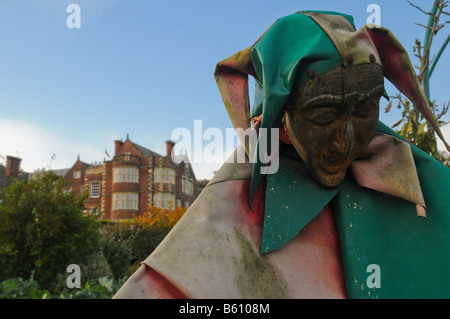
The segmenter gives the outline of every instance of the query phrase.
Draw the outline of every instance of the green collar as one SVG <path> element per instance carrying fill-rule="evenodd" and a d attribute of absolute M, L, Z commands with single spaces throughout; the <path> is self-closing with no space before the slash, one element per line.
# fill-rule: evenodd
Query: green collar
<path fill-rule="evenodd" d="M 307 170 L 295 151 L 291 146 L 284 144 L 280 152 L 279 168 L 277 174 L 267 175 L 267 183 L 265 209 L 265 215 L 261 248 L 261 253 L 266 253 L 282 247 L 293 238 L 340 192 L 341 186 L 329 188 L 322 187 Z M 349 169 L 351 173 L 345 178 L 354 178 L 360 186 L 398 197 L 416 204 L 418 216 L 425 217 L 425 204 L 411 149 L 409 144 L 391 135 L 393 131 L 380 122 L 378 128 L 378 133 L 372 141 L 365 156 L 356 160 Z"/>

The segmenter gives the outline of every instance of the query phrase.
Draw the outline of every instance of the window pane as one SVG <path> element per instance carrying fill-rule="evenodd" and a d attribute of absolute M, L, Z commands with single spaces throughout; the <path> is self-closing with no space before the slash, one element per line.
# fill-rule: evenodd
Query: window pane
<path fill-rule="evenodd" d="M 90 197 L 93 198 L 98 198 L 100 195 L 100 183 L 98 182 L 92 182 L 90 185 Z"/>

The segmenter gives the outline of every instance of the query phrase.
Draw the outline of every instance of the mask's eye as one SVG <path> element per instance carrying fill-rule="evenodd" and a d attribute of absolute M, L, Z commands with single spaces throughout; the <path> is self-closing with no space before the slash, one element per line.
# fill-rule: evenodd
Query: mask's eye
<path fill-rule="evenodd" d="M 320 125 L 324 125 L 328 124 L 334 120 L 338 114 L 339 113 L 335 110 L 331 108 L 321 108 L 323 109 L 318 109 L 313 111 L 312 113 L 307 116 L 307 120 L 315 122 L 315 123 Z"/>
<path fill-rule="evenodd" d="M 354 107 L 353 111 L 353 115 L 359 117 L 368 117 L 375 113 L 378 109 L 379 108 L 378 101 L 377 99 L 372 98 L 365 101 L 359 103 Z"/>

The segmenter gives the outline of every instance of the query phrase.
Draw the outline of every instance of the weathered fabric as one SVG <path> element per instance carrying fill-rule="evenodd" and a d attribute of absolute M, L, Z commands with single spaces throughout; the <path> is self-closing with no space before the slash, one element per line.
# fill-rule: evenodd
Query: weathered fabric
<path fill-rule="evenodd" d="M 283 205 L 294 205 L 298 218 L 305 217 L 305 226 L 279 248 L 267 253 L 261 253 L 263 231 L 272 224 L 266 224 L 267 220 L 275 217 L 270 207 L 278 204 L 269 197 L 265 198 L 264 187 L 270 192 L 271 183 L 268 177 L 267 185 L 258 190 L 254 210 L 248 206 L 251 171 L 251 164 L 225 164 L 176 226 L 117 294 L 116 298 L 151 297 L 228 298 L 450 298 L 450 276 L 447 270 L 450 263 L 450 220 L 450 170 L 412 145 L 411 149 L 427 210 L 427 218 L 418 217 L 415 203 L 398 197 L 360 186 L 350 173 L 335 195 L 318 196 L 302 198 L 302 204 L 296 201 L 296 196 L 301 196 L 302 187 L 310 184 L 307 174 L 299 179 L 300 187 L 290 193 L 290 199 L 277 202 Z M 381 288 L 368 288 L 367 283 L 369 275 L 368 266 L 374 264 L 380 267 Z M 303 209 L 323 199 L 323 207 L 314 214 Z M 378 132 L 402 139 L 391 130 L 380 123 Z M 286 221 L 279 220 L 280 238 L 284 236 Z M 280 162 L 288 171 L 290 158 L 284 155 Z M 296 223 L 289 220 L 293 228 Z"/>

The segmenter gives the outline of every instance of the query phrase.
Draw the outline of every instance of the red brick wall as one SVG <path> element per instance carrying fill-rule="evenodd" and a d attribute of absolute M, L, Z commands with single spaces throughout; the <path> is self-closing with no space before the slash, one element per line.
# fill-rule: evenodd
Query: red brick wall
<path fill-rule="evenodd" d="M 67 186 L 71 188 L 72 192 L 76 193 L 74 194 L 79 194 L 79 193 L 81 189 L 84 185 L 85 177 L 85 173 L 86 169 L 83 163 L 79 160 L 77 160 L 70 170 L 68 172 L 65 177 L 67 181 Z M 81 175 L 80 178 L 74 178 L 74 172 L 76 171 L 81 171 Z"/>
<path fill-rule="evenodd" d="M 111 218 L 132 218 L 136 215 L 140 215 L 147 210 L 147 200 L 148 176 L 145 165 L 146 163 L 145 159 L 129 140 L 127 140 L 123 143 L 116 142 L 116 153 L 112 162 L 111 181 L 111 193 L 120 192 L 129 192 L 138 193 L 138 211 L 124 209 L 111 211 Z M 139 173 L 139 183 L 131 183 L 127 182 L 113 183 L 113 169 L 122 167 L 134 167 L 138 169 Z M 112 195 L 109 199 L 110 205 L 109 205 L 112 210 Z"/>
<path fill-rule="evenodd" d="M 149 158 L 150 157 L 146 156 L 145 157 L 141 157 L 140 162 L 141 167 L 140 171 L 139 198 L 139 215 L 141 215 L 145 212 L 148 211 L 149 199 L 148 197 L 149 193 L 149 176 L 148 169 L 150 162 L 149 163 Z"/>
<path fill-rule="evenodd" d="M 89 170 L 88 168 L 85 172 L 85 181 L 84 185 L 85 187 L 88 191 L 88 198 L 86 199 L 85 206 L 87 211 L 88 211 L 92 208 L 96 208 L 98 213 L 102 212 L 101 211 L 101 207 L 102 185 L 102 179 L 103 175 L 102 172 L 98 170 L 97 168 L 96 173 L 93 173 L 89 174 Z M 90 189 L 91 185 L 94 181 L 99 183 L 99 197 L 91 197 Z"/>

